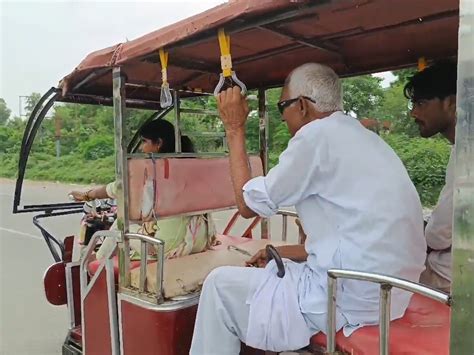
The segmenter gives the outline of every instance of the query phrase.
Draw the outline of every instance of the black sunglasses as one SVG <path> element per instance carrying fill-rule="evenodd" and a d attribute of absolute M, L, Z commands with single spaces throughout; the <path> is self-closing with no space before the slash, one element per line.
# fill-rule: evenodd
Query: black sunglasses
<path fill-rule="evenodd" d="M 280 101 L 277 104 L 278 109 L 280 113 L 281 114 L 283 115 L 284 110 L 295 102 L 299 100 L 300 98 L 308 100 L 314 103 L 316 101 L 311 98 L 306 96 L 299 96 L 301 97 L 286 100 Z"/>

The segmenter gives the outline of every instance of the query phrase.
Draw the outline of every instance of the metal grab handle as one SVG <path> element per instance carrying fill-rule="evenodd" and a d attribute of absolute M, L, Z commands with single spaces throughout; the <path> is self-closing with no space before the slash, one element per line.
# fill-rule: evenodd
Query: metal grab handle
<path fill-rule="evenodd" d="M 85 296 L 85 292 L 88 285 L 88 267 L 89 261 L 93 253 L 99 239 L 100 238 L 113 238 L 116 240 L 120 235 L 118 231 L 114 230 L 99 230 L 93 234 L 80 260 L 80 276 L 81 294 Z M 104 262 L 112 257 L 115 252 L 116 247 L 114 247 L 104 258 L 102 262 Z"/>
<path fill-rule="evenodd" d="M 296 212 L 288 210 L 280 210 L 276 213 L 282 216 L 282 241 L 286 242 L 287 241 L 288 227 L 288 217 L 291 217 L 298 218 L 298 214 Z M 301 240 L 301 238 L 299 238 L 299 244 L 303 244 Z"/>
<path fill-rule="evenodd" d="M 234 71 L 232 71 L 231 80 L 232 81 L 234 82 L 240 87 L 242 95 L 246 95 L 247 92 L 247 88 L 245 84 L 239 79 Z M 214 90 L 214 96 L 218 95 L 222 89 L 225 83 L 225 78 L 221 72 L 219 79 L 219 81 Z"/>
<path fill-rule="evenodd" d="M 282 279 L 285 275 L 285 270 L 284 265 L 282 259 L 280 255 L 274 246 L 270 244 L 266 246 L 267 260 L 269 261 L 273 259 L 274 259 L 278 269 L 277 276 Z"/>
<path fill-rule="evenodd" d="M 432 288 L 410 281 L 382 274 L 351 270 L 333 269 L 327 270 L 328 280 L 328 305 L 327 328 L 327 354 L 334 354 L 336 349 L 336 305 L 337 283 L 337 278 L 365 281 L 380 284 L 379 319 L 379 350 L 381 355 L 385 355 L 389 354 L 390 323 L 391 315 L 390 317 L 391 291 L 392 287 L 419 294 L 450 306 L 452 301 L 450 295 Z"/>
<path fill-rule="evenodd" d="M 136 233 L 126 233 L 123 237 L 127 240 L 135 239 L 140 241 L 141 244 L 140 267 L 139 292 L 146 292 L 147 266 L 147 243 L 157 247 L 157 265 L 156 280 L 157 290 L 156 301 L 158 304 L 162 302 L 164 298 L 163 296 L 164 262 L 165 257 L 164 252 L 165 243 L 163 240 L 145 235 Z"/>
<path fill-rule="evenodd" d="M 173 105 L 173 101 L 169 85 L 166 81 L 161 87 L 160 96 L 160 105 L 162 109 L 165 109 Z"/>

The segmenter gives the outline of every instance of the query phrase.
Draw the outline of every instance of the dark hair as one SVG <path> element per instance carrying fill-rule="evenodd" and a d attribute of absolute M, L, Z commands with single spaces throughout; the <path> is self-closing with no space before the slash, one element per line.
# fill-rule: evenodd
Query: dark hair
<path fill-rule="evenodd" d="M 140 136 L 149 139 L 155 143 L 159 143 L 161 139 L 162 143 L 160 150 L 160 153 L 175 153 L 175 133 L 173 124 L 165 120 L 161 119 L 157 119 L 146 123 L 139 130 Z M 191 153 L 195 151 L 192 141 L 186 136 L 181 136 L 181 147 L 182 152 L 186 152 Z"/>
<path fill-rule="evenodd" d="M 427 68 L 413 75 L 404 87 L 404 94 L 406 98 L 412 101 L 416 101 L 424 99 L 427 100 L 436 98 L 443 99 L 451 95 L 456 95 L 457 83 L 457 67 L 455 62 L 451 61 L 441 61 L 443 62 L 438 62 Z"/>

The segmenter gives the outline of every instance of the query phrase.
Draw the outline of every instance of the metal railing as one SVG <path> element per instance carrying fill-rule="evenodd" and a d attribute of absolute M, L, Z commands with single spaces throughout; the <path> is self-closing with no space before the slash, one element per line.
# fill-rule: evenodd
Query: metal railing
<path fill-rule="evenodd" d="M 156 283 L 157 287 L 156 294 L 156 301 L 158 304 L 163 302 L 164 298 L 163 295 L 164 263 L 164 248 L 165 244 L 162 240 L 145 235 L 134 233 L 126 233 L 124 236 L 126 240 L 140 240 L 140 264 L 139 287 L 139 292 L 142 293 L 146 292 L 147 271 L 148 249 L 148 243 L 157 248 L 157 257 L 156 266 L 157 270 L 156 275 Z"/>
<path fill-rule="evenodd" d="M 406 280 L 385 275 L 351 270 L 331 269 L 327 271 L 328 277 L 328 308 L 327 331 L 327 354 L 334 354 L 336 349 L 336 305 L 337 283 L 337 278 L 366 281 L 380 284 L 379 319 L 379 349 L 381 355 L 389 355 L 390 324 L 391 314 L 390 310 L 391 306 L 391 290 L 393 287 L 422 295 L 450 306 L 451 304 L 451 296 L 435 289 Z"/>
<path fill-rule="evenodd" d="M 101 230 L 94 233 L 90 240 L 80 261 L 80 276 L 81 294 L 83 298 L 87 294 L 88 284 L 88 267 L 90 259 L 97 245 L 99 238 L 113 238 L 117 239 L 119 235 L 119 231 L 109 230 Z M 111 257 L 115 253 L 115 248 L 113 248 L 108 255 L 104 256 L 104 262 Z"/>
<path fill-rule="evenodd" d="M 287 210 L 279 210 L 277 214 L 282 216 L 282 241 L 286 242 L 287 241 L 288 227 L 288 217 L 292 217 L 297 218 L 298 216 L 296 212 L 295 211 Z M 301 244 L 301 238 L 299 238 L 299 244 Z"/>
<path fill-rule="evenodd" d="M 147 243 L 157 247 L 157 261 L 156 265 L 157 269 L 156 278 L 157 289 L 156 296 L 156 301 L 158 304 L 163 302 L 163 277 L 164 255 L 164 241 L 145 235 L 134 233 L 127 233 L 124 237 L 125 241 L 138 240 L 141 242 L 140 249 L 140 259 L 139 292 L 142 293 L 146 292 L 147 268 L 148 255 L 147 250 Z M 93 235 L 88 244 L 80 263 L 80 273 L 81 293 L 84 297 L 88 291 L 88 264 L 98 242 L 99 238 L 113 238 L 117 241 L 120 232 L 108 230 L 106 231 L 98 231 Z M 103 263 L 114 255 L 116 247 L 111 249 L 109 253 L 103 258 Z"/>

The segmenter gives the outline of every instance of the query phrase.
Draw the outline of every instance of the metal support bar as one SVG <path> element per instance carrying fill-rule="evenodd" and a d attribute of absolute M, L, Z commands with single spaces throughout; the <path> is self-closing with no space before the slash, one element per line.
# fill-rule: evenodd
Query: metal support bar
<path fill-rule="evenodd" d="M 130 283 L 130 275 L 129 271 L 130 263 L 130 251 L 128 241 L 122 236 L 129 231 L 128 190 L 128 172 L 127 149 L 127 131 L 125 115 L 126 111 L 125 102 L 126 98 L 125 91 L 125 76 L 122 72 L 120 67 L 113 68 L 113 92 L 114 114 L 115 136 L 115 169 L 116 181 L 118 185 L 117 200 L 117 222 L 118 228 L 121 232 L 121 237 L 118 243 L 119 273 L 119 283 L 120 287 L 127 287 Z"/>
<path fill-rule="evenodd" d="M 256 27 L 272 24 L 282 21 L 287 21 L 293 18 L 307 14 L 328 3 L 330 0 L 322 0 L 322 1 L 303 3 L 299 4 L 292 9 L 286 7 L 278 10 L 270 14 L 266 14 L 252 19 L 248 19 L 244 22 L 240 21 L 235 21 L 227 25 L 226 26 L 226 33 L 230 35 L 252 29 Z M 191 45 L 195 45 L 214 39 L 216 31 L 214 27 L 213 29 L 206 31 L 200 35 L 187 38 L 177 42 L 168 49 L 170 52 L 174 50 L 184 48 Z"/>
<path fill-rule="evenodd" d="M 391 290 L 392 286 L 387 284 L 383 284 L 380 286 L 379 317 L 379 349 L 380 355 L 389 355 L 389 340 L 390 336 L 389 332 L 390 328 L 391 310 Z"/>
<path fill-rule="evenodd" d="M 145 241 L 141 240 L 140 246 L 141 246 L 140 258 L 142 262 L 140 264 L 140 271 L 139 290 L 141 292 L 145 292 L 146 284 L 146 280 L 147 260 L 147 245 Z"/>
<path fill-rule="evenodd" d="M 286 242 L 287 240 L 287 234 L 288 224 L 287 220 L 288 216 L 287 215 L 283 215 L 282 218 L 282 241 Z"/>
<path fill-rule="evenodd" d="M 264 175 L 268 174 L 268 158 L 269 124 L 269 120 L 266 108 L 266 93 L 265 89 L 258 89 L 258 103 L 259 125 L 259 136 L 260 156 L 262 160 Z M 261 239 L 270 239 L 270 223 L 269 219 L 263 218 L 261 221 Z"/>
<path fill-rule="evenodd" d="M 181 141 L 180 120 L 180 101 L 179 92 L 175 90 L 174 92 L 173 90 L 174 99 L 175 121 L 174 120 L 175 130 L 175 152 L 177 153 L 181 153 L 182 151 Z"/>
<path fill-rule="evenodd" d="M 450 335 L 450 354 L 473 354 L 474 346 L 474 223 L 474 84 L 474 0 L 459 0 L 459 28 L 457 66 L 456 127 L 455 148 L 455 162 L 454 181 L 452 189 L 453 196 L 452 261 L 452 281 L 451 290 L 454 301 L 451 314 Z"/>
<path fill-rule="evenodd" d="M 108 68 L 103 68 L 95 71 L 90 74 L 87 76 L 81 81 L 75 85 L 71 91 L 73 91 L 77 90 L 83 86 L 87 84 L 94 79 L 98 79 L 106 74 L 110 72 L 110 68 L 106 67 Z"/>
<path fill-rule="evenodd" d="M 201 115 L 205 115 L 219 117 L 219 113 L 218 112 L 214 110 L 210 110 L 185 108 L 181 108 L 181 113 L 188 113 Z"/>
<path fill-rule="evenodd" d="M 94 233 L 89 242 L 85 250 L 83 255 L 81 256 L 80 265 L 80 276 L 81 294 L 83 298 L 86 293 L 86 289 L 88 285 L 88 268 L 89 261 L 93 253 L 98 242 L 99 238 L 117 238 L 119 231 L 103 230 L 105 231 L 98 231 Z M 112 250 L 111 254 L 105 257 L 104 260 L 112 256 L 114 250 Z"/>
<path fill-rule="evenodd" d="M 327 271 L 328 279 L 328 304 L 327 327 L 327 354 L 333 354 L 336 349 L 336 309 L 337 279 L 340 278 L 377 283 L 381 284 L 380 285 L 379 318 L 380 344 L 380 354 L 385 355 L 389 355 L 389 343 L 390 311 L 391 303 L 390 299 L 391 293 L 391 288 L 394 287 L 410 292 L 417 293 L 447 305 L 451 305 L 451 297 L 450 295 L 432 288 L 410 281 L 386 275 L 352 270 L 331 269 Z"/>
<path fill-rule="evenodd" d="M 337 279 L 328 274 L 328 304 L 327 327 L 327 351 L 330 355 L 335 352 L 336 345 L 335 341 L 336 331 L 336 305 L 337 283 Z"/>
<path fill-rule="evenodd" d="M 317 49 L 341 57 L 342 55 L 338 52 L 336 47 L 332 44 L 328 43 L 323 43 L 320 41 L 309 39 L 304 38 L 293 34 L 288 31 L 284 30 L 280 28 L 276 28 L 273 26 L 267 25 L 265 26 L 259 26 L 258 28 L 278 35 L 284 38 L 289 39 L 298 43 L 306 47 Z"/>
<path fill-rule="evenodd" d="M 18 176 L 15 187 L 13 207 L 13 213 L 19 213 L 18 207 L 20 203 L 24 177 L 29 155 L 37 132 L 44 118 L 49 110 L 60 95 L 60 92 L 55 88 L 51 88 L 40 100 L 35 107 L 28 121 L 23 135 L 21 149 L 20 149 L 18 165 Z M 49 98 L 49 101 L 45 101 Z"/>
<path fill-rule="evenodd" d="M 140 269 L 139 292 L 145 292 L 146 286 L 147 251 L 146 253 L 147 244 L 151 244 L 153 246 L 157 249 L 157 263 L 156 281 L 157 289 L 156 300 L 157 304 L 162 303 L 164 299 L 163 294 L 164 265 L 164 250 L 165 244 L 162 240 L 148 236 L 140 234 L 134 233 L 128 233 L 124 235 L 124 239 L 128 240 L 133 239 L 141 241 L 141 254 Z"/>
<path fill-rule="evenodd" d="M 87 104 L 109 106 L 113 106 L 113 98 L 104 96 L 97 95 L 79 94 L 69 94 L 56 100 L 62 102 L 67 102 L 81 104 Z M 140 99 L 130 98 L 126 100 L 126 107 L 129 108 L 145 109 L 154 110 L 161 110 L 160 102 Z"/>

